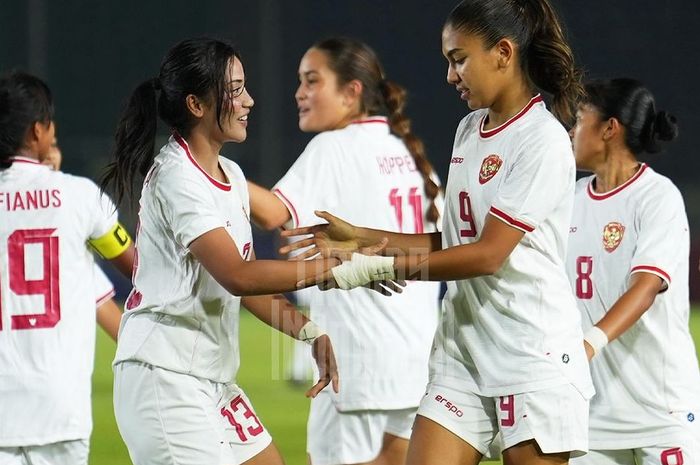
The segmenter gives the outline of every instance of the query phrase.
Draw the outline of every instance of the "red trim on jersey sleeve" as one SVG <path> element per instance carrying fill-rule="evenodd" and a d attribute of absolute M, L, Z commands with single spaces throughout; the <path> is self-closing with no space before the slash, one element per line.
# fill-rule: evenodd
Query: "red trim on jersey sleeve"
<path fill-rule="evenodd" d="M 505 129 L 510 125 L 527 113 L 535 104 L 544 101 L 539 93 L 528 102 L 528 104 L 515 115 L 509 119 L 504 123 L 497 127 L 489 130 L 483 130 L 484 126 L 487 115 L 484 115 L 481 122 L 479 126 L 479 134 L 482 138 L 486 138 L 491 137 L 497 134 Z"/>
<path fill-rule="evenodd" d="M 285 205 L 291 214 L 295 228 L 300 226 L 297 212 L 294 206 L 290 200 L 278 189 L 273 189 L 272 192 L 280 198 L 280 199 Z"/>
<path fill-rule="evenodd" d="M 534 232 L 535 228 L 517 219 L 512 217 L 504 212 L 492 206 L 488 212 L 492 215 L 511 226 L 524 232 Z"/>
<path fill-rule="evenodd" d="M 593 188 L 593 184 L 595 177 L 590 181 L 587 187 L 587 191 L 590 198 L 594 200 L 603 200 L 608 198 L 618 193 L 630 185 L 640 177 L 647 167 L 646 163 L 642 163 L 640 167 L 636 173 L 629 179 L 626 182 L 614 189 L 605 193 L 599 194 L 594 192 Z"/>
<path fill-rule="evenodd" d="M 645 272 L 653 274 L 659 277 L 665 281 L 669 285 L 671 284 L 671 280 L 670 275 L 663 270 L 657 267 L 648 265 L 638 265 L 631 268 L 630 274 L 638 272 Z"/>
<path fill-rule="evenodd" d="M 42 164 L 37 160 L 25 157 L 17 156 L 16 157 L 12 157 L 8 160 L 14 163 L 22 163 L 40 165 Z"/>
<path fill-rule="evenodd" d="M 110 299 L 115 296 L 115 291 L 113 288 L 108 292 L 106 293 L 102 296 L 96 299 L 96 306 L 98 307 L 102 305 L 108 301 Z"/>
<path fill-rule="evenodd" d="M 230 183 L 223 183 L 219 181 L 211 176 L 200 166 L 196 160 L 191 154 L 187 143 L 178 133 L 174 133 L 173 136 L 178 143 L 184 150 L 188 158 L 198 170 L 202 172 L 209 181 L 216 187 L 222 190 L 226 191 L 230 191 L 231 187 Z"/>

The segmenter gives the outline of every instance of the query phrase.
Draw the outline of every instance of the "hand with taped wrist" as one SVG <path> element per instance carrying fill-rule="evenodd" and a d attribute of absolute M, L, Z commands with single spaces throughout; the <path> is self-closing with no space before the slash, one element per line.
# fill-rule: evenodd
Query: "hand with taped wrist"
<path fill-rule="evenodd" d="M 406 281 L 396 279 L 394 267 L 394 257 L 387 257 L 375 255 L 386 247 L 387 240 L 383 239 L 380 243 L 360 249 L 361 253 L 344 250 L 329 250 L 329 256 L 339 259 L 342 263 L 334 267 L 322 274 L 297 283 L 298 288 L 302 288 L 316 283 L 321 290 L 335 289 L 349 290 L 359 287 L 366 287 L 387 296 L 393 293 L 401 293 Z"/>
<path fill-rule="evenodd" d="M 339 393 L 339 382 L 337 365 L 331 341 L 326 332 L 309 319 L 301 329 L 295 338 L 312 346 L 312 354 L 316 362 L 319 374 L 319 381 L 306 392 L 306 396 L 313 398 L 330 383 L 334 392 Z"/>
<path fill-rule="evenodd" d="M 366 285 L 372 282 L 394 281 L 396 277 L 394 267 L 394 257 L 375 256 L 364 255 L 356 252 L 351 255 L 351 259 L 336 266 L 331 269 L 334 279 L 339 289 L 347 290 Z"/>

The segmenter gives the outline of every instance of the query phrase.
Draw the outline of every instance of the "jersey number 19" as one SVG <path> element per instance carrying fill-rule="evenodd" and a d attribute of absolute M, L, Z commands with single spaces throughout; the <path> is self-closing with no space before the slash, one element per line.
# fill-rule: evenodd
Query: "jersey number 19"
<path fill-rule="evenodd" d="M 51 229 L 26 229 L 14 231 L 7 240 L 8 264 L 0 269 L 8 271 L 10 291 L 19 296 L 39 295 L 43 297 L 44 307 L 42 313 L 11 315 L 11 329 L 26 329 L 49 328 L 54 327 L 60 320 L 59 259 L 59 236 L 52 236 L 56 228 Z M 26 251 L 26 245 L 37 244 L 41 246 L 41 259 L 42 268 L 41 277 L 37 279 L 27 279 L 26 267 L 28 255 Z M 2 311 L 2 300 L 0 295 L 0 316 Z M 0 331 L 2 328 L 2 321 L 0 317 Z"/>

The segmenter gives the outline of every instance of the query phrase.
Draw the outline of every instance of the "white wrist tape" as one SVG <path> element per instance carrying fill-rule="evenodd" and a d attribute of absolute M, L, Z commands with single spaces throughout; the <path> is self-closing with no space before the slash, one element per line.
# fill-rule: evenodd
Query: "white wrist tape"
<path fill-rule="evenodd" d="M 394 262 L 394 257 L 374 256 L 370 256 L 357 253 L 353 253 L 351 259 L 331 269 L 334 278 L 340 289 L 347 290 L 362 286 L 374 281 L 378 281 L 395 279 Z"/>
<path fill-rule="evenodd" d="M 592 347 L 594 352 L 593 356 L 595 357 L 608 343 L 609 341 L 607 336 L 603 330 L 596 326 L 589 328 L 584 335 L 584 340 Z"/>
<path fill-rule="evenodd" d="M 310 345 L 313 345 L 316 339 L 321 336 L 327 334 L 319 327 L 312 321 L 308 321 L 301 329 L 298 334 L 297 339 L 306 343 Z"/>

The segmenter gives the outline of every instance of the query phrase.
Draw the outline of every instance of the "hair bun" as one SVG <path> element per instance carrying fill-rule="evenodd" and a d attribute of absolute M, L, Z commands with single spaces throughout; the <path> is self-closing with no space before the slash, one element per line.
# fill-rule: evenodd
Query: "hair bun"
<path fill-rule="evenodd" d="M 675 139 L 678 135 L 679 131 L 676 118 L 665 111 L 659 111 L 656 115 L 654 121 L 654 133 L 659 140 L 668 141 Z"/>

